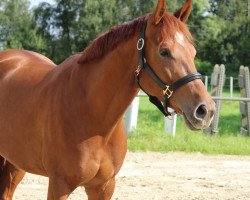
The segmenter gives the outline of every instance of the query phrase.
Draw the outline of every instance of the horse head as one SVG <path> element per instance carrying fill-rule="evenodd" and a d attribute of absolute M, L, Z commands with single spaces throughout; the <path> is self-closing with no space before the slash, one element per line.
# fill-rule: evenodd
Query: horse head
<path fill-rule="evenodd" d="M 172 14 L 166 11 L 166 0 L 158 0 L 158 3 L 153 14 L 149 16 L 144 26 L 141 31 L 141 35 L 138 41 L 137 48 L 139 52 L 139 56 L 140 64 L 136 72 L 138 85 L 151 97 L 155 97 L 157 106 L 166 115 L 170 114 L 167 109 L 169 106 L 177 112 L 183 115 L 189 128 L 193 130 L 197 130 L 206 128 L 211 124 L 215 109 L 215 104 L 207 92 L 201 80 L 201 75 L 197 71 L 194 62 L 196 52 L 191 35 L 185 23 L 189 16 L 191 11 L 192 0 L 186 0 L 185 4 L 176 13 Z M 159 102 L 165 102 L 163 107 Z"/>

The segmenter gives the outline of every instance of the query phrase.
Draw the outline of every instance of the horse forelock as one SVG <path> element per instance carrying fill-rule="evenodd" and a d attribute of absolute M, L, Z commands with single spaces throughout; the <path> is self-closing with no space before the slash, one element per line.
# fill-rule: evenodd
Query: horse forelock
<path fill-rule="evenodd" d="M 100 58 L 106 54 L 110 51 L 114 50 L 119 44 L 119 43 L 123 42 L 127 40 L 138 32 L 140 32 L 144 22 L 148 20 L 149 14 L 138 18 L 132 21 L 124 23 L 124 24 L 112 27 L 110 31 L 103 34 L 98 37 L 82 52 L 80 57 L 78 63 L 82 64 Z M 162 20 L 163 25 L 162 32 L 166 37 L 174 38 L 177 31 L 181 31 L 190 42 L 193 42 L 192 37 L 186 25 L 170 13 L 165 13 L 165 14 Z M 167 32 L 167 34 L 163 33 Z"/>

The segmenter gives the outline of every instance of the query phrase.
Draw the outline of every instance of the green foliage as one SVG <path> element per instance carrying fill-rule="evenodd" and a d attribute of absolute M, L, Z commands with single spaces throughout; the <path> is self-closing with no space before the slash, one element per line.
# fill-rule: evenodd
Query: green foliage
<path fill-rule="evenodd" d="M 0 42 L 0 48 L 2 49 L 11 48 L 15 48 L 31 50 L 36 51 L 42 51 L 45 46 L 43 39 L 39 34 L 36 27 L 35 22 L 30 14 L 28 9 L 29 5 L 26 0 L 5 0 L 0 3 Z"/>
<path fill-rule="evenodd" d="M 197 58 L 196 60 L 195 58 L 195 63 L 197 70 L 198 71 L 202 74 L 204 75 L 211 74 L 213 70 L 213 66 L 214 67 L 212 63 L 211 65 L 211 63 L 207 61 L 203 61 Z"/>
<path fill-rule="evenodd" d="M 79 11 L 82 5 L 77 1 L 72 1 L 67 0 L 63 1 L 58 1 L 56 5 L 52 5 L 47 3 L 43 3 L 38 6 L 34 11 L 34 16 L 37 22 L 38 29 L 43 35 L 48 47 L 46 53 L 46 55 L 54 61 L 58 63 L 62 61 L 74 53 L 76 48 L 75 45 L 76 34 L 75 32 L 77 25 L 75 21 L 79 16 Z"/>
<path fill-rule="evenodd" d="M 249 57 L 246 52 L 249 52 L 250 40 L 250 14 L 248 2 L 243 0 L 210 0 L 210 8 L 208 11 L 208 16 L 204 20 L 202 24 L 201 32 L 199 34 L 200 40 L 198 57 L 202 60 L 206 60 L 214 64 L 218 63 L 219 64 L 224 63 L 227 67 L 227 73 L 231 75 L 238 73 L 238 69 L 240 65 L 250 65 Z"/>
<path fill-rule="evenodd" d="M 47 3 L 43 3 L 38 6 L 34 11 L 37 22 L 39 29 L 43 34 L 50 48 L 48 48 L 49 51 L 45 54 L 53 60 L 58 63 L 62 61 L 74 53 L 81 51 L 95 38 L 100 34 L 108 30 L 112 25 L 121 23 L 120 22 L 117 17 L 118 13 L 116 9 L 116 0 L 102 0 L 98 1 L 88 0 L 84 1 L 70 0 L 62 0 L 57 2 L 57 4 L 51 5 Z"/>

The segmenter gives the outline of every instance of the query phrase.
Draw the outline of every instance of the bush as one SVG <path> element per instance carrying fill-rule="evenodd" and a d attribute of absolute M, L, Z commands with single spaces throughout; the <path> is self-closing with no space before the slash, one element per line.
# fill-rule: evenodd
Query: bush
<path fill-rule="evenodd" d="M 207 61 L 201 61 L 201 60 L 197 58 L 196 60 L 195 58 L 195 64 L 198 72 L 202 74 L 203 75 L 210 75 L 212 73 L 214 65 Z"/>

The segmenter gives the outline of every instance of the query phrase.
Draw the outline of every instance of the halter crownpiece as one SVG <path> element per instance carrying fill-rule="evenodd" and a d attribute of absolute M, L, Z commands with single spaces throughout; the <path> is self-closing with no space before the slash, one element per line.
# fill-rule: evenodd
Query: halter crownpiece
<path fill-rule="evenodd" d="M 137 48 L 139 55 L 139 65 L 136 71 L 135 72 L 135 76 L 137 83 L 141 90 L 143 90 L 149 97 L 150 102 L 154 104 L 166 117 L 169 116 L 176 114 L 175 110 L 172 114 L 168 109 L 170 107 L 170 103 L 169 100 L 173 94 L 175 90 L 185 84 L 197 79 L 201 79 L 202 75 L 199 73 L 191 73 L 178 80 L 172 84 L 170 85 L 165 84 L 157 75 L 153 70 L 147 63 L 146 59 L 144 55 L 145 51 L 145 35 L 147 24 L 148 23 L 144 22 L 141 33 L 140 37 L 137 43 Z M 162 103 L 158 98 L 147 93 L 142 87 L 140 83 L 140 73 L 142 69 L 145 69 L 146 71 L 153 80 L 160 86 L 163 91 L 163 105 Z"/>

